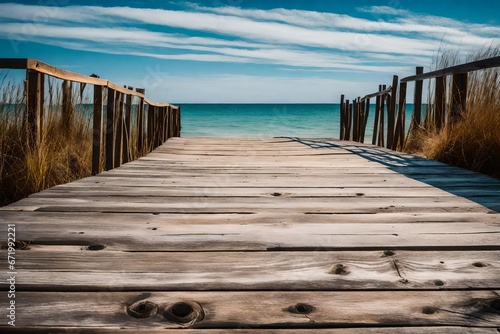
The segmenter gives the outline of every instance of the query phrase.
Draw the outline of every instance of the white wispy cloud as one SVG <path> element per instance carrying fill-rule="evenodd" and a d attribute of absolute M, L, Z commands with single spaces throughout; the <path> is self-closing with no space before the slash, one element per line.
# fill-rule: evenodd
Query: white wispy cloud
<path fill-rule="evenodd" d="M 162 59 L 172 59 L 196 61 L 271 64 L 294 67 L 315 68 L 362 71 L 394 71 L 430 58 L 443 43 L 458 46 L 465 50 L 491 44 L 493 38 L 500 34 L 500 27 L 459 22 L 448 18 L 417 14 L 406 10 L 383 6 L 359 8 L 361 12 L 373 14 L 373 19 L 360 18 L 348 15 L 300 10 L 276 9 L 266 10 L 244 9 L 236 7 L 209 7 L 186 3 L 184 10 L 173 10 L 121 7 L 79 6 L 58 7 L 25 5 L 8 3 L 0 5 L 0 34 L 12 40 L 41 40 L 45 43 L 74 49 L 80 47 L 97 52 L 134 55 Z"/>

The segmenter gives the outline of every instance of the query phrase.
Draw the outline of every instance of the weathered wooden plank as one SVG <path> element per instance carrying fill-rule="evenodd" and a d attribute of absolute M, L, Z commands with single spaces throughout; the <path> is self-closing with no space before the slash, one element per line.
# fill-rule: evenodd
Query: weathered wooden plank
<path fill-rule="evenodd" d="M 405 223 L 409 224 L 424 223 L 468 223 L 473 226 L 482 223 L 500 223 L 500 214 L 469 212 L 464 212 L 459 215 L 452 213 L 387 213 L 365 214 L 320 214 L 310 213 L 306 214 L 286 212 L 268 212 L 252 214 L 236 213 L 208 214 L 204 215 L 198 214 L 188 215 L 184 214 L 120 213 L 80 212 L 75 213 L 63 212 L 44 212 L 0 210 L 0 217 L 5 224 L 20 223 L 29 228 L 22 232 L 27 232 L 31 229 L 39 229 L 41 233 L 44 227 L 62 231 L 64 226 L 78 230 L 94 227 L 96 221 L 99 221 L 99 226 L 106 226 L 111 229 L 113 225 L 119 225 L 125 228 L 142 225 L 159 223 L 165 226 L 180 224 L 184 225 L 195 224 L 258 224 L 300 223 L 327 224 L 380 224 Z"/>
<path fill-rule="evenodd" d="M 34 197 L 21 200 L 3 209 L 6 210 L 69 211 L 130 212 L 183 212 L 187 213 L 208 212 L 242 212 L 287 211 L 307 213 L 311 212 L 322 213 L 362 213 L 395 212 L 482 212 L 487 213 L 499 206 L 496 197 L 491 198 L 485 197 L 481 199 L 483 205 L 458 197 L 386 197 L 382 198 L 358 196 L 329 198 L 315 197 L 284 197 L 280 196 L 258 197 L 228 197 L 223 199 L 215 197 L 122 197 L 95 196 L 91 197 L 75 198 L 59 197 L 55 198 L 43 197 Z M 489 208 L 482 205 L 493 206 Z"/>
<path fill-rule="evenodd" d="M 239 174 L 297 174 L 333 176 L 337 174 L 391 174 L 400 173 L 406 175 L 422 174 L 433 175 L 453 174 L 458 175 L 467 175 L 473 177 L 478 174 L 465 169 L 443 165 L 439 166 L 422 166 L 386 167 L 382 165 L 367 167 L 358 166 L 342 167 L 284 167 L 262 166 L 247 167 L 219 166 L 214 166 L 210 169 L 204 168 L 201 164 L 197 165 L 180 167 L 180 166 L 169 165 L 168 169 L 158 165 L 153 165 L 139 160 L 129 163 L 122 168 L 115 169 L 109 172 L 125 173 L 123 172 L 132 173 L 138 171 L 142 172 L 147 171 L 152 173 L 175 174 L 187 174 L 191 175 L 220 173 Z"/>
<path fill-rule="evenodd" d="M 440 326 L 430 327 L 426 326 L 412 327 L 363 327 L 354 328 L 334 328 L 300 329 L 300 333 L 307 334 L 378 334 L 382 333 L 391 334 L 419 334 L 423 333 L 428 334 L 497 334 L 498 332 L 495 328 L 473 327 L 458 327 Z M 138 329 L 122 328 L 118 327 L 114 328 L 93 328 L 87 327 L 83 328 L 65 327 L 39 328 L 29 327 L 9 329 L 14 333 L 60 334 L 79 334 L 84 333 L 88 334 L 101 333 L 106 334 L 110 333 L 113 334 L 117 332 L 126 334 L 131 333 L 136 334 Z M 239 325 L 237 329 L 239 334 L 292 334 L 297 333 L 297 329 L 270 329 L 258 328 L 261 326 Z M 221 334 L 234 333 L 235 329 L 183 329 L 181 333 L 190 334 Z M 161 334 L 178 333 L 179 329 L 162 329 L 148 328 L 148 333 L 153 334 Z"/>
<path fill-rule="evenodd" d="M 90 228 L 97 220 L 101 226 L 109 228 L 117 224 L 126 228 L 148 224 L 160 223 L 165 226 L 180 224 L 186 225 L 193 224 L 259 224 L 299 223 L 328 224 L 382 224 L 405 223 L 418 224 L 431 223 L 468 223 L 474 225 L 481 223 L 499 223 L 499 214 L 469 212 L 464 212 L 459 215 L 452 213 L 387 213 L 365 214 L 322 214 L 310 213 L 306 214 L 286 212 L 244 213 L 194 214 L 188 215 L 181 213 L 158 214 L 148 213 L 113 213 L 83 212 L 71 213 L 67 212 L 15 211 L 0 210 L 0 216 L 5 224 L 22 223 L 26 233 L 31 229 L 36 229 L 43 233 L 43 227 L 64 231 L 64 226 L 72 232 Z"/>
<path fill-rule="evenodd" d="M 16 317 L 18 322 L 24 326 L 65 326 L 69 324 L 87 327 L 103 327 L 146 328 L 157 327 L 179 329 L 194 326 L 198 329 L 205 328 L 240 328 L 246 326 L 293 328 L 315 326 L 344 326 L 348 323 L 350 327 L 369 326 L 473 326 L 494 327 L 500 324 L 498 291 L 452 291 L 430 292 L 389 291 L 381 292 L 270 292 L 140 292 L 118 293 L 100 292 L 94 293 L 20 292 L 16 294 Z M 143 315 L 146 309 L 150 310 L 141 320 L 128 314 L 137 309 Z M 1 317 L 6 318 L 7 308 L 1 308 Z M 149 308 L 139 307 L 149 301 Z M 179 316 L 172 317 L 172 313 Z"/>
<path fill-rule="evenodd" d="M 110 291 L 215 290 L 321 290 L 329 291 L 340 290 L 400 290 L 477 289 L 500 289 L 500 252 L 477 251 L 437 252 L 408 251 L 336 252 L 225 252 L 215 255 L 211 253 L 177 253 L 102 251 L 83 251 L 78 246 L 44 246 L 30 245 L 31 249 L 17 253 L 17 274 L 16 287 L 23 291 L 99 291 L 106 289 Z M 8 281 L 0 282 L 0 287 L 8 289 Z"/>
<path fill-rule="evenodd" d="M 362 328 L 324 328 L 308 329 L 300 328 L 300 333 L 307 334 L 379 334 L 382 332 L 386 334 L 486 334 L 498 334 L 497 328 L 473 327 L 461 327 L 439 326 L 429 327 L 425 326 L 413 327 L 367 327 L 363 326 Z M 94 334 L 98 333 L 107 334 L 113 334 L 117 332 L 127 334 L 137 334 L 138 328 L 122 328 L 118 326 L 113 328 L 96 328 L 86 327 L 82 328 L 66 327 L 57 327 L 45 328 L 39 327 L 35 329 L 38 334 Z M 248 325 L 240 324 L 237 329 L 237 333 L 246 334 L 294 334 L 298 333 L 298 329 L 266 329 Z M 183 329 L 181 333 L 192 334 L 217 334 L 234 333 L 235 329 Z M 148 328 L 146 333 L 155 334 L 163 334 L 178 333 L 179 329 Z M 8 329 L 13 333 L 33 333 L 33 328 L 17 327 Z"/>
<path fill-rule="evenodd" d="M 336 178 L 325 178 L 310 176 L 285 176 L 267 177 L 261 176 L 257 177 L 238 177 L 227 174 L 211 175 L 197 177 L 181 176 L 147 177 L 147 175 L 138 175 L 123 177 L 107 174 L 94 179 L 87 178 L 74 182 L 72 186 L 92 187 L 105 186 L 119 186 L 124 184 L 131 186 L 163 187 L 172 186 L 201 187 L 253 187 L 257 188 L 286 187 L 296 184 L 300 184 L 306 187 L 329 188 L 349 187 L 356 188 L 364 187 L 369 188 L 377 187 L 388 188 L 411 188 L 432 186 L 444 189 L 449 188 L 455 188 L 458 182 L 462 181 L 461 187 L 488 188 L 495 188 L 497 183 L 486 180 L 455 176 L 447 178 L 436 176 L 423 176 L 413 179 L 400 176 L 393 177 L 389 175 L 382 177 L 375 175 L 347 175 Z M 477 194 L 480 195 L 480 189 Z"/>
<path fill-rule="evenodd" d="M 404 197 L 433 197 L 474 196 L 478 195 L 477 190 L 473 188 L 450 187 L 445 190 L 431 187 L 418 187 L 398 188 L 388 187 L 380 188 L 374 187 L 370 188 L 340 187 L 321 188 L 309 187 L 298 188 L 290 187 L 194 187 L 173 186 L 165 187 L 130 186 L 125 185 L 115 186 L 99 186 L 90 188 L 74 186 L 70 185 L 55 187 L 46 191 L 31 195 L 30 198 L 53 198 L 70 196 L 79 198 L 96 196 L 147 197 L 151 196 L 162 197 L 176 196 L 183 197 L 197 197 L 201 196 L 212 197 L 333 197 L 385 197 L 389 198 Z M 500 197 L 500 189 L 493 187 L 483 189 L 479 195 L 483 197 Z"/>
<path fill-rule="evenodd" d="M 233 223 L 206 224 L 192 223 L 181 224 L 178 219 L 173 223 L 169 222 L 169 215 L 165 215 L 155 221 L 147 221 L 141 224 L 129 220 L 123 215 L 122 224 L 98 219 L 90 224 L 65 224 L 18 223 L 19 239 L 36 244 L 65 245 L 87 245 L 100 244 L 112 250 L 151 251 L 247 251 L 270 250 L 274 251 L 295 250 L 376 250 L 395 249 L 418 250 L 500 250 L 500 226 L 499 222 L 487 223 L 407 223 L 377 224 L 367 223 L 361 224 L 339 223 L 335 224 L 313 223 L 291 223 L 279 220 L 274 223 L 247 224 L 244 220 L 237 220 Z M 203 221 L 212 214 L 199 212 L 200 217 Z M 7 240 L 6 230 L 1 232 L 2 240 Z M 185 221 L 189 222 L 191 216 L 186 214 Z"/>
<path fill-rule="evenodd" d="M 380 332 L 410 333 L 423 328 L 430 333 L 444 329 L 459 333 L 459 326 L 489 326 L 495 330 L 498 326 L 498 296 L 500 263 L 500 216 L 490 209 L 498 204 L 500 188 L 495 180 L 441 164 L 364 145 L 345 142 L 340 144 L 329 139 L 296 139 L 292 138 L 225 140 L 172 138 L 148 157 L 99 176 L 56 188 L 0 210 L 1 223 L 16 225 L 17 239 L 27 243 L 27 249 L 16 251 L 17 286 L 18 324 L 28 331 L 61 327 L 104 328 L 112 332 L 122 327 L 136 332 L 138 327 L 149 331 L 151 327 L 171 328 L 171 332 L 186 326 L 164 319 L 162 311 L 149 319 L 134 319 L 125 312 L 127 305 L 148 298 L 162 308 L 183 300 L 198 302 L 204 309 L 205 318 L 195 326 L 202 328 L 269 328 L 292 328 L 301 332 L 308 327 L 357 327 L 365 333 Z M 40 207 L 51 212 L 26 212 L 9 210 L 32 210 Z M 7 240 L 7 228 L 0 231 L 0 240 Z M 461 194 L 488 207 L 455 196 Z M 0 280 L 0 289 L 7 285 Z"/>
<path fill-rule="evenodd" d="M 408 82 L 417 80 L 421 80 L 438 77 L 439 76 L 465 73 L 478 70 L 483 69 L 500 66 L 500 56 L 496 56 L 498 57 L 494 57 L 471 62 L 433 71 L 418 75 L 407 77 L 400 80 L 403 82 Z"/>

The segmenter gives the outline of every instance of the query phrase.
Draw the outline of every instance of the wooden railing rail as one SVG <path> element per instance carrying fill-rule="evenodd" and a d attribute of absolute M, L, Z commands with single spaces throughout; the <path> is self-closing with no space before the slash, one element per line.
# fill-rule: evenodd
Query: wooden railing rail
<path fill-rule="evenodd" d="M 80 83 L 80 91 L 82 95 L 86 85 L 93 85 L 93 136 L 92 175 L 98 174 L 101 170 L 101 152 L 105 151 L 105 169 L 109 170 L 129 161 L 134 158 L 131 154 L 131 145 L 137 145 L 137 153 L 144 154 L 149 152 L 171 137 L 180 137 L 180 107 L 167 103 L 158 103 L 145 98 L 145 89 L 119 86 L 110 81 L 94 76 L 89 76 L 64 70 L 31 58 L 0 58 L 0 68 L 26 70 L 25 94 L 26 102 L 25 116 L 28 146 L 34 146 L 38 145 L 42 137 L 45 92 L 44 85 L 46 75 L 52 77 L 63 80 L 62 87 L 62 110 L 61 121 L 69 133 L 74 115 L 74 110 L 72 106 L 72 82 Z M 136 116 L 137 134 L 136 142 L 132 143 L 132 107 L 134 103 L 134 98 L 138 100 Z M 107 91 L 107 103 L 103 100 Z M 104 118 L 106 122 L 104 127 Z"/>
<path fill-rule="evenodd" d="M 424 73 L 422 67 L 416 67 L 416 74 L 399 80 L 397 76 L 393 76 L 393 84 L 386 89 L 384 85 L 379 85 L 379 91 L 356 99 L 351 103 L 341 94 L 340 113 L 340 140 L 364 141 L 365 133 L 371 98 L 376 98 L 372 144 L 396 150 L 402 149 L 408 135 L 405 128 L 407 86 L 407 82 L 415 82 L 414 101 L 414 108 L 409 132 L 422 126 L 422 104 L 423 80 L 430 79 L 435 79 L 434 90 L 434 99 L 432 108 L 427 108 L 425 122 L 434 126 L 439 131 L 447 121 L 449 125 L 463 118 L 466 112 L 467 91 L 468 83 L 468 73 L 500 66 L 500 56 L 467 63 L 438 70 Z M 447 89 L 447 76 L 451 76 L 451 89 Z M 384 121 L 385 110 L 387 110 L 387 125 Z"/>

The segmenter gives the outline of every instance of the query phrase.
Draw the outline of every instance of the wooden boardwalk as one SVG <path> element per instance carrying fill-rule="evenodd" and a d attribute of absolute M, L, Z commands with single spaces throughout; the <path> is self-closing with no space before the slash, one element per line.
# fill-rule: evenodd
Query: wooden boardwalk
<path fill-rule="evenodd" d="M 9 286 L 6 260 L 2 260 L 0 332 L 73 333 L 137 333 L 141 329 L 148 333 L 178 333 L 180 328 L 192 328 L 181 333 L 223 333 L 238 329 L 243 333 L 482 333 L 497 333 L 500 326 L 500 199 L 500 182 L 475 173 L 368 145 L 319 139 L 275 138 L 264 139 L 172 138 L 146 157 L 93 177 L 56 187 L 0 209 L 2 244 L 5 248 L 8 224 L 15 225 L 17 248 L 15 252 L 15 328 L 9 326 L 7 293 Z M 1 259 L 8 259 L 4 248 Z"/>

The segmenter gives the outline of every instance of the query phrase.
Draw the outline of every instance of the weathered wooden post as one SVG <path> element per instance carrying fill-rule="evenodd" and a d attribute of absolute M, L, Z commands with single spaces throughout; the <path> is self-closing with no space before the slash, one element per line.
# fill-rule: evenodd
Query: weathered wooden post
<path fill-rule="evenodd" d="M 115 124 L 115 115 L 116 93 L 114 89 L 108 87 L 107 105 L 106 114 L 106 145 L 105 149 L 106 153 L 106 170 L 110 170 L 114 168 L 114 146 Z"/>
<path fill-rule="evenodd" d="M 364 134 L 365 130 L 364 126 L 365 122 L 365 104 L 363 100 L 362 101 L 360 97 L 358 97 L 360 111 L 359 130 L 359 142 L 364 142 Z"/>
<path fill-rule="evenodd" d="M 343 93 L 340 98 L 340 135 L 339 139 L 342 140 L 344 139 L 345 126 L 344 122 L 345 123 L 344 104 L 344 99 L 345 97 Z"/>
<path fill-rule="evenodd" d="M 39 145 L 42 138 L 44 98 L 44 76 L 43 74 L 33 70 L 27 70 L 26 77 L 26 107 L 25 114 L 26 134 L 26 138 L 28 146 L 33 148 Z"/>
<path fill-rule="evenodd" d="M 358 123 L 359 125 L 359 110 L 358 106 L 359 104 L 357 100 L 355 99 L 354 99 L 352 104 L 353 108 L 353 114 L 352 139 L 354 141 L 358 141 L 358 139 L 359 131 L 358 133 L 359 128 Z"/>
<path fill-rule="evenodd" d="M 130 146 L 131 130 L 132 96 L 131 94 L 127 94 L 125 104 L 124 127 L 124 133 L 123 138 L 122 149 L 123 163 L 129 162 L 130 158 Z M 129 90 L 133 90 L 133 87 L 128 87 Z"/>
<path fill-rule="evenodd" d="M 435 126 L 438 131 L 443 127 L 445 119 L 446 99 L 446 76 L 439 76 L 441 77 L 436 77 L 435 82 L 435 88 L 434 111 L 434 117 L 433 121 Z"/>
<path fill-rule="evenodd" d="M 65 132 L 66 136 L 68 136 L 71 134 L 74 121 L 74 109 L 72 103 L 72 82 L 68 80 L 64 80 L 62 84 L 62 126 Z"/>
<path fill-rule="evenodd" d="M 450 111 L 449 119 L 449 123 L 452 124 L 463 119 L 466 112 L 467 87 L 468 81 L 468 73 L 460 73 L 452 75 L 452 82 L 451 99 L 452 103 Z"/>
<path fill-rule="evenodd" d="M 392 146 L 393 151 L 403 147 L 405 140 L 405 121 L 406 105 L 407 85 L 406 81 L 400 84 L 399 91 L 398 112 L 395 133 L 395 139 Z"/>
<path fill-rule="evenodd" d="M 380 118 L 380 102 L 382 97 L 378 94 L 376 97 L 376 103 L 375 114 L 373 130 L 372 139 L 372 145 L 376 145 L 377 143 L 377 138 L 379 126 Z M 379 85 L 379 92 L 382 91 L 382 85 Z"/>
<path fill-rule="evenodd" d="M 369 117 L 370 107 L 370 98 L 367 98 L 365 101 L 364 113 L 365 113 L 364 117 L 363 132 L 363 137 L 362 139 L 364 143 L 365 138 L 367 123 Z"/>
<path fill-rule="evenodd" d="M 170 105 L 165 107 L 166 108 L 167 116 L 167 132 L 165 140 L 167 140 L 174 136 L 174 117 L 173 107 L 172 109 Z"/>
<path fill-rule="evenodd" d="M 140 98 L 139 96 L 139 101 L 137 111 L 137 126 L 138 136 L 137 140 L 138 152 L 141 155 L 144 149 L 144 98 L 142 95 Z M 145 89 L 140 88 L 136 88 L 137 92 L 143 95 L 145 94 Z"/>
<path fill-rule="evenodd" d="M 116 113 L 116 131 L 115 140 L 114 163 L 114 168 L 119 167 L 122 163 L 122 156 L 123 134 L 124 122 L 123 118 L 124 104 L 124 94 L 120 92 L 117 92 L 116 97 L 116 103 L 115 107 Z"/>
<path fill-rule="evenodd" d="M 383 147 L 384 147 L 385 139 L 384 133 L 385 127 L 384 121 L 385 107 L 385 101 L 388 95 L 389 94 L 383 94 L 380 99 L 380 107 L 379 124 L 379 128 L 378 132 L 379 132 L 378 142 L 378 146 Z M 386 91 L 386 85 L 382 85 L 382 91 Z"/>
<path fill-rule="evenodd" d="M 350 107 L 350 101 L 347 99 L 346 98 L 345 105 L 346 123 L 346 129 L 345 136 L 344 140 L 350 140 L 351 138 L 351 121 L 352 117 Z"/>
<path fill-rule="evenodd" d="M 154 148 L 157 148 L 159 144 L 159 136 L 161 128 L 160 115 L 160 107 L 155 107 L 154 118 L 153 124 L 154 132 Z"/>
<path fill-rule="evenodd" d="M 398 86 L 398 76 L 394 74 L 391 89 L 390 98 L 388 106 L 387 134 L 387 147 L 389 148 L 393 147 L 395 131 L 396 111 L 396 98 Z"/>
<path fill-rule="evenodd" d="M 412 121 L 411 125 L 411 129 L 415 129 L 419 127 L 421 124 L 422 97 L 423 80 L 416 80 L 415 82 L 414 101 L 414 107 Z M 420 67 L 416 67 L 416 75 L 420 75 L 423 74 L 423 69 L 425 68 L 418 66 Z M 406 100 L 406 94 L 405 96 L 405 102 Z M 406 88 L 405 86 L 405 90 L 406 92 Z M 404 84 L 407 85 L 407 83 Z"/>
<path fill-rule="evenodd" d="M 103 86 L 99 85 L 94 85 L 94 93 L 93 116 L 93 138 L 92 161 L 92 175 L 100 174 L 101 158 L 102 137 L 103 127 Z"/>
<path fill-rule="evenodd" d="M 162 144 L 168 139 L 169 133 L 169 128 L 170 124 L 169 117 L 169 111 L 168 106 L 165 106 L 161 108 L 162 110 L 161 115 L 162 113 L 162 128 L 161 139 L 160 144 Z"/>
<path fill-rule="evenodd" d="M 147 142 L 148 152 L 150 152 L 153 150 L 154 146 L 153 137 L 154 139 L 154 128 L 153 130 L 154 123 L 154 119 L 155 107 L 151 105 L 148 104 L 147 115 L 147 138 L 148 138 Z"/>
<path fill-rule="evenodd" d="M 178 106 L 176 112 L 176 137 L 181 137 L 181 106 Z"/>

